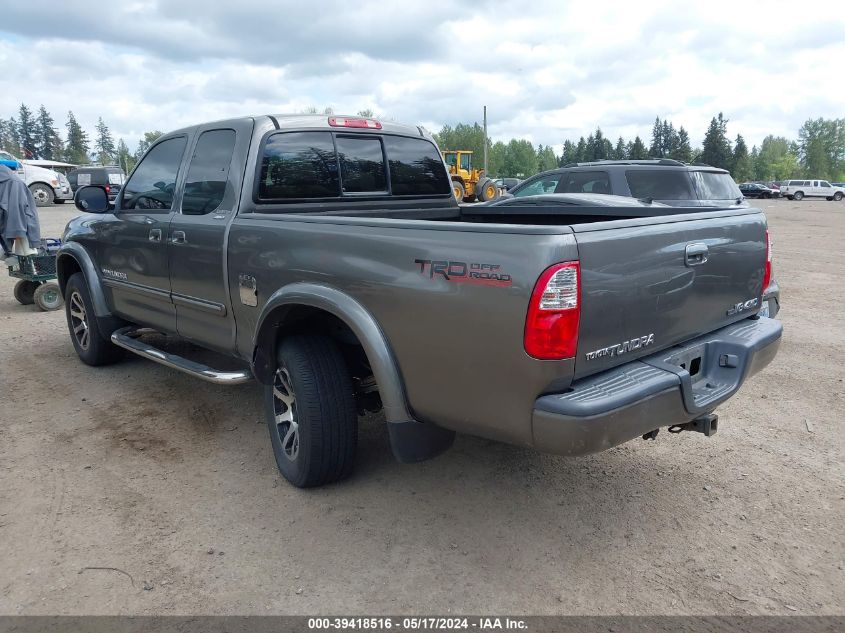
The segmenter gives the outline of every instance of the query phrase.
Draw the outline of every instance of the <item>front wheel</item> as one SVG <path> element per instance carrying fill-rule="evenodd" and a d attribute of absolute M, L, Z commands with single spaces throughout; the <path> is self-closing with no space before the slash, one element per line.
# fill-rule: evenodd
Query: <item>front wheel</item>
<path fill-rule="evenodd" d="M 841 192 L 836 192 L 833 196 L 833 200 L 836 201 L 841 201 L 843 198 L 843 193 Z"/>
<path fill-rule="evenodd" d="M 68 279 L 65 291 L 65 297 L 66 317 L 69 331 L 73 345 L 80 359 L 85 363 L 92 366 L 98 366 L 113 363 L 122 357 L 122 349 L 112 344 L 108 337 L 111 334 L 102 332 L 94 312 L 89 290 L 83 273 L 76 273 Z"/>
<path fill-rule="evenodd" d="M 272 385 L 265 386 L 265 413 L 270 433 L 273 452 L 279 471 L 293 485 L 301 488 L 318 486 L 346 478 L 351 472 L 357 445 L 357 413 L 351 376 L 340 350 L 331 338 L 315 335 L 296 335 L 285 339 L 277 350 L 277 366 Z"/>
<path fill-rule="evenodd" d="M 465 195 L 466 195 L 464 185 L 459 181 L 452 181 L 453 194 L 458 203 L 463 202 Z"/>
<path fill-rule="evenodd" d="M 54 192 L 48 187 L 42 184 L 34 184 L 30 186 L 30 190 L 35 200 L 37 206 L 40 207 L 49 206 L 52 202 L 55 196 Z"/>

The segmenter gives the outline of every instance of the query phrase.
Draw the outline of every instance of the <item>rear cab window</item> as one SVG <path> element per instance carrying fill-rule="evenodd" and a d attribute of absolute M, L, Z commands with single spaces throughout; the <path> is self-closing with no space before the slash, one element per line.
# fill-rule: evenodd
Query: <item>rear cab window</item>
<path fill-rule="evenodd" d="M 440 155 L 433 143 L 426 139 L 374 134 L 347 134 L 329 131 L 299 132 L 280 132 L 272 133 L 265 141 L 259 163 L 258 181 L 255 196 L 259 204 L 300 201 L 341 199 L 345 197 L 394 196 L 451 196 L 451 182 Z"/>
<path fill-rule="evenodd" d="M 646 170 L 629 170 L 625 172 L 626 178 L 632 197 L 641 199 L 664 200 L 694 200 L 695 196 L 690 178 L 687 172 L 683 170 L 662 169 L 658 170 L 644 169 Z"/>
<path fill-rule="evenodd" d="M 728 173 L 723 172 L 703 171 L 693 171 L 692 175 L 700 199 L 705 200 L 724 200 L 735 199 L 741 197 L 741 193 L 736 184 Z"/>

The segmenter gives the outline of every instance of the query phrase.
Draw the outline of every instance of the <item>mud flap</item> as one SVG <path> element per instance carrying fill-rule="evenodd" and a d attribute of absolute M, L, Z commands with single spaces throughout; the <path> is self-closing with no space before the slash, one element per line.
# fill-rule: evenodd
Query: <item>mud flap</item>
<path fill-rule="evenodd" d="M 413 463 L 433 458 L 452 446 L 455 436 L 455 432 L 430 424 L 413 421 L 405 422 L 388 422 L 388 427 L 392 452 L 397 460 L 402 463 Z"/>

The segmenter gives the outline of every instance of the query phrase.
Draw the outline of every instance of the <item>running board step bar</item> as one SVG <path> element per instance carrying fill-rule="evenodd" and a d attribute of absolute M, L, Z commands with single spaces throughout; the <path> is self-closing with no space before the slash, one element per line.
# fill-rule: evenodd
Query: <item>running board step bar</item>
<path fill-rule="evenodd" d="M 203 380 L 217 384 L 228 385 L 234 385 L 246 383 L 253 379 L 252 373 L 247 369 L 236 371 L 221 371 L 187 359 L 183 357 L 163 351 L 137 338 L 142 334 L 155 332 L 155 330 L 133 326 L 128 326 L 115 331 L 110 337 L 112 343 L 145 358 Z"/>

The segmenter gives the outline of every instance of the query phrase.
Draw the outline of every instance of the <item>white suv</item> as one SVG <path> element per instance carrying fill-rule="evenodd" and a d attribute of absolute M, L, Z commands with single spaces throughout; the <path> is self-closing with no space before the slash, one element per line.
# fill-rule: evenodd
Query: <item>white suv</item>
<path fill-rule="evenodd" d="M 780 189 L 781 196 L 789 199 L 799 201 L 806 197 L 823 197 L 829 200 L 841 201 L 845 195 L 845 188 L 833 186 L 827 180 L 789 180 L 784 182 Z"/>

